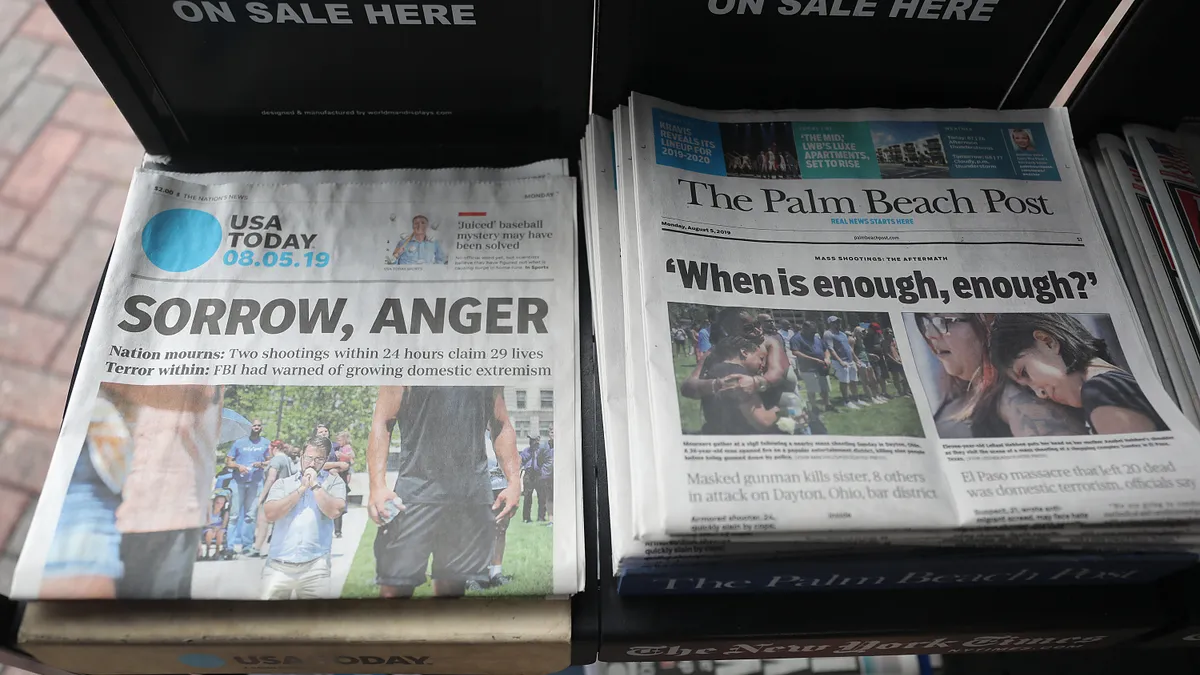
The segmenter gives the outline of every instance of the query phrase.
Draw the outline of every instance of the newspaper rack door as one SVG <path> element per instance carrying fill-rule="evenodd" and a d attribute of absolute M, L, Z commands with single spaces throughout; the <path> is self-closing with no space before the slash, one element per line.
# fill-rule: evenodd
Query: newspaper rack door
<path fill-rule="evenodd" d="M 49 3 L 151 155 L 170 155 L 182 171 L 220 170 L 368 168 L 513 165 L 574 154 L 587 111 L 592 5 L 584 0 L 556 1 L 393 4 L 353 0 L 338 4 L 279 2 L 252 3 L 199 0 L 148 4 L 132 0 L 54 0 Z"/>
<path fill-rule="evenodd" d="M 131 0 L 52 0 L 49 4 L 117 104 L 148 153 L 178 171 L 220 171 L 469 166 L 507 166 L 578 154 L 576 140 L 586 121 L 593 8 L 586 0 L 399 4 L 366 2 L 320 3 L 186 0 L 147 4 Z M 29 603 L 20 629 L 9 638 L 42 662 L 76 672 L 252 672 L 284 669 L 290 672 L 411 672 L 545 673 L 595 660 L 595 606 L 584 600 L 553 599 L 428 605 L 332 602 L 306 623 L 296 606 L 189 602 L 172 606 L 171 622 L 144 605 Z M 241 631 L 223 644 L 218 625 Z M 216 639 L 202 648 L 192 640 L 201 634 Z M 143 643 L 129 637 L 156 635 Z"/>

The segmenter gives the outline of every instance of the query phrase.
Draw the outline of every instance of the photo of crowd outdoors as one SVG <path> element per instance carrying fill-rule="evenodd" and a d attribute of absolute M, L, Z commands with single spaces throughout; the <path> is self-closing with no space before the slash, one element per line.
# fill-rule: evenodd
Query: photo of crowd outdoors
<path fill-rule="evenodd" d="M 553 520 L 553 394 L 543 389 L 538 409 L 526 412 L 526 390 L 495 387 L 338 387 L 219 385 L 103 385 L 99 390 L 87 436 L 75 466 L 43 571 L 41 595 L 46 598 L 152 598 L 295 599 L 381 596 L 375 548 L 377 524 L 386 524 L 370 498 L 386 492 L 394 510 L 386 520 L 406 531 L 396 541 L 410 568 L 407 588 L 386 595 L 425 594 L 430 590 L 426 572 L 431 556 L 434 593 L 442 571 L 443 595 L 491 591 L 516 580 L 525 588 L 551 588 L 553 527 L 507 527 L 522 507 L 526 524 L 535 512 L 542 526 Z M 523 443 L 505 409 L 506 394 L 516 407 Z M 395 416 L 380 421 L 389 400 Z M 397 427 L 379 446 L 380 432 Z M 409 391 L 402 406 L 395 393 Z"/>
<path fill-rule="evenodd" d="M 720 123 L 720 130 L 727 175 L 733 177 L 742 177 L 776 179 L 795 179 L 801 177 L 800 165 L 797 158 L 793 127 L 790 122 L 762 122 L 758 123 Z"/>
<path fill-rule="evenodd" d="M 914 364 L 929 400 L 939 438 L 985 438 L 1127 433 L 1169 430 L 1132 375 L 1109 316 L 1098 314 L 1026 313 L 905 313 L 903 318 L 914 352 Z"/>
<path fill-rule="evenodd" d="M 721 435 L 766 434 L 924 437 L 924 433 L 905 373 L 904 364 L 887 313 L 728 307 L 669 302 L 668 310 L 682 433 Z"/>
<path fill-rule="evenodd" d="M 223 388 L 222 441 L 214 450 L 214 472 L 195 574 L 196 592 L 230 598 L 297 599 L 331 597 L 344 579 L 364 521 L 354 475 L 366 469 L 357 447 L 365 438 L 374 401 L 373 387 L 331 387 L 228 385 Z"/>

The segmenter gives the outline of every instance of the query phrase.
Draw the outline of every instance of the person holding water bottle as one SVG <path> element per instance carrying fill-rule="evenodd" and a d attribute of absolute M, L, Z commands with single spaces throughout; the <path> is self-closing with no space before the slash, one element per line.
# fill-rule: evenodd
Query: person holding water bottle
<path fill-rule="evenodd" d="M 497 522 L 512 517 L 520 501 L 520 462 L 515 433 L 499 386 L 380 386 L 366 452 L 369 477 L 368 514 L 380 527 L 375 543 L 376 579 L 382 597 L 409 597 L 425 580 L 431 556 L 434 596 L 453 597 L 465 594 L 467 582 L 488 583 Z M 495 457 L 507 480 L 507 486 L 493 497 L 483 433 L 491 434 Z M 402 446 L 396 481 L 392 487 L 387 484 L 387 459 L 393 431 L 397 432 Z"/>

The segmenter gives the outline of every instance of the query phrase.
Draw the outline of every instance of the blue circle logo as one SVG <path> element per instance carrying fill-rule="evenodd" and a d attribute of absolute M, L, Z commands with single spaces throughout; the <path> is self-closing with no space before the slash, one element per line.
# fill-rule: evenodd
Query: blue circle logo
<path fill-rule="evenodd" d="M 226 662 L 223 658 L 212 654 L 196 653 L 187 653 L 179 656 L 178 659 L 183 665 L 194 668 L 212 669 L 224 666 Z"/>
<path fill-rule="evenodd" d="M 192 209 L 171 209 L 159 213 L 150 218 L 142 231 L 142 246 L 147 257 L 156 267 L 169 272 L 185 272 L 196 268 L 208 261 L 218 250 L 222 237 L 221 225 L 216 217 L 206 212 Z"/>

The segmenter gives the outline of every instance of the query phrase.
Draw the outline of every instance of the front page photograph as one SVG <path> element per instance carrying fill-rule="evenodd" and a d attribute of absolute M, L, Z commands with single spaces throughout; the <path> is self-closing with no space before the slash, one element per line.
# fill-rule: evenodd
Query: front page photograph
<path fill-rule="evenodd" d="M 1062 113 L 1053 111 L 701 111 L 634 94 L 631 103 L 633 121 L 640 295 L 636 305 L 644 323 L 655 478 L 664 512 L 638 533 L 646 541 L 670 541 L 673 536 L 734 534 L 784 538 L 820 531 L 922 530 L 1019 524 L 1015 514 L 997 516 L 1015 500 L 1060 524 L 1186 519 L 1200 510 L 1197 489 L 1200 467 L 1190 452 L 1198 435 L 1161 386 L 1077 168 Z"/>
<path fill-rule="evenodd" d="M 357 387 L 218 385 L 130 385 L 104 383 L 97 397 L 85 446 L 76 463 L 43 575 L 41 597 L 71 597 L 87 584 L 112 597 L 192 597 L 284 599 L 425 595 L 437 585 L 447 594 L 492 591 L 494 569 L 508 556 L 506 594 L 543 595 L 552 593 L 553 396 L 534 412 L 507 409 L 528 395 L 515 387 Z M 508 527 L 521 519 L 522 487 L 538 500 L 539 527 Z M 425 577 L 429 558 L 438 562 Z M 518 444 L 516 427 L 526 434 Z M 525 517 L 534 502 L 526 498 Z"/>
<path fill-rule="evenodd" d="M 925 437 L 919 415 L 908 388 L 903 363 L 887 312 L 777 310 L 670 303 L 669 308 L 682 433 L 687 434 L 733 435 L 761 434 Z"/>
<path fill-rule="evenodd" d="M 1132 374 L 1110 317 L 1102 314 L 1037 314 L 905 313 L 905 322 L 912 344 L 917 345 L 915 361 L 934 416 L 936 432 L 940 438 L 983 438 L 1133 433 L 1169 430 Z"/>
<path fill-rule="evenodd" d="M 573 183 L 565 177 L 502 182 L 357 184 L 301 183 L 274 185 L 188 183 L 154 172 L 140 172 L 135 181 L 34 527 L 19 563 L 14 598 L 184 598 L 262 600 L 390 597 L 559 596 L 578 589 L 574 283 L 574 245 Z"/>

